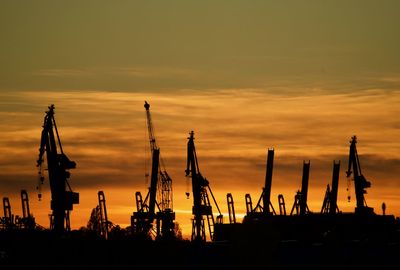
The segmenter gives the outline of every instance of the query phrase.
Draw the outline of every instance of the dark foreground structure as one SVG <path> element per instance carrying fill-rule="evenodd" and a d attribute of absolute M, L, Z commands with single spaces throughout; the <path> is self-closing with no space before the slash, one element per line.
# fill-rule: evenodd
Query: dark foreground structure
<path fill-rule="evenodd" d="M 72 231 L 67 237 L 58 237 L 48 231 L 25 232 L 19 231 L 4 233 L 0 232 L 0 269 L 157 269 L 398 269 L 400 249 L 399 241 L 382 241 L 378 239 L 357 241 L 342 241 L 329 236 L 322 242 L 284 241 L 279 240 L 279 235 L 263 230 L 263 233 L 242 230 L 232 242 L 213 242 L 203 243 L 184 241 L 152 241 L 140 239 L 124 238 L 111 238 L 107 240 L 91 235 L 83 235 L 79 232 Z"/>

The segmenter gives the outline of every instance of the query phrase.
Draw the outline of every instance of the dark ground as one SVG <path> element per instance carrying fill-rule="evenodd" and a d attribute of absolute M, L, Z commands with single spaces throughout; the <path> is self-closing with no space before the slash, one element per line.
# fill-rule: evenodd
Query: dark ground
<path fill-rule="evenodd" d="M 66 237 L 56 237 L 50 233 L 45 231 L 30 232 L 26 231 L 14 231 L 10 232 L 0 232 L 0 269 L 93 269 L 241 269 L 400 269 L 400 242 L 382 241 L 335 241 L 331 239 L 324 243 L 312 243 L 301 241 L 282 241 L 270 235 L 260 235 L 256 238 L 246 235 L 229 243 L 223 242 L 196 244 L 186 241 L 163 242 L 124 238 L 105 240 L 93 236 L 81 235 L 77 232 L 73 233 Z"/>

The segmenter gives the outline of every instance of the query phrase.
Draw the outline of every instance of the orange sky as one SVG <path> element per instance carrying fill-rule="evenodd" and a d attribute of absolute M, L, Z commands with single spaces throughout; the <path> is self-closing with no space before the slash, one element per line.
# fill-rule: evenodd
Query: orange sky
<path fill-rule="evenodd" d="M 33 213 L 40 224 L 48 226 L 49 195 L 45 193 L 43 202 L 36 201 L 37 169 L 35 165 L 44 113 L 48 105 L 55 103 L 57 121 L 66 154 L 78 164 L 72 172 L 71 185 L 81 196 L 81 204 L 76 206 L 71 218 L 74 229 L 86 225 L 91 209 L 97 204 L 97 190 L 104 190 L 107 199 L 110 220 L 125 227 L 134 209 L 134 193 L 138 190 L 145 194 L 144 150 L 147 145 L 144 100 L 150 101 L 158 142 L 168 171 L 174 182 L 174 208 L 185 235 L 190 233 L 191 200 L 185 198 L 187 182 L 184 175 L 188 132 L 194 129 L 201 173 L 209 179 L 222 209 L 226 213 L 226 192 L 233 193 L 238 215 L 244 213 L 244 193 L 251 193 L 254 201 L 259 197 L 264 180 L 267 147 L 275 147 L 275 157 L 272 193 L 274 206 L 279 193 L 283 193 L 290 209 L 296 190 L 300 188 L 303 160 L 311 160 L 309 207 L 319 212 L 327 183 L 331 182 L 332 160 L 341 160 L 339 205 L 342 210 L 351 211 L 356 203 L 347 201 L 345 172 L 350 138 L 356 133 L 363 172 L 372 185 L 366 197 L 368 203 L 379 213 L 382 200 L 387 204 L 387 212 L 400 215 L 399 191 L 400 159 L 400 27 L 400 1 L 385 0 L 343 1 L 215 1 L 211 0 L 193 1 L 85 1 L 75 0 L 63 1 L 42 0 L 38 1 L 2 1 L 0 12 L 0 196 L 9 196 L 15 214 L 21 214 L 19 195 L 20 189 L 29 189 Z"/>
<path fill-rule="evenodd" d="M 292 207 L 295 191 L 301 187 L 302 160 L 311 160 L 309 195 L 309 206 L 312 211 L 320 211 L 326 186 L 331 180 L 333 160 L 341 160 L 339 195 L 339 208 L 344 211 L 352 211 L 355 204 L 355 195 L 349 204 L 347 198 L 345 174 L 350 137 L 355 134 L 359 137 L 358 147 L 363 173 L 372 184 L 366 197 L 367 203 L 381 213 L 380 204 L 385 201 L 388 213 L 400 216 L 400 184 L 398 180 L 400 160 L 400 124 L 398 120 L 400 97 L 400 92 L 373 89 L 349 93 L 333 93 L 319 89 L 297 89 L 296 94 L 258 89 L 228 89 L 207 91 L 185 90 L 172 92 L 136 93 L 89 91 L 50 92 L 46 91 L 7 93 L 1 93 L 0 140 L 0 196 L 10 196 L 14 214 L 21 215 L 19 189 L 27 189 L 30 195 L 32 211 L 40 224 L 48 227 L 49 194 L 45 193 L 42 202 L 38 202 L 35 191 L 37 180 L 36 162 L 42 123 L 47 104 L 56 104 L 56 119 L 63 144 L 64 152 L 77 163 L 77 168 L 71 171 L 71 187 L 80 194 L 81 203 L 74 209 L 71 219 L 74 229 L 86 225 L 92 208 L 97 204 L 97 190 L 104 190 L 107 201 L 109 219 L 123 227 L 129 225 L 131 215 L 135 208 L 134 193 L 138 190 L 145 194 L 144 150 L 148 145 L 146 134 L 144 100 L 149 101 L 159 146 L 168 171 L 173 180 L 174 196 L 174 209 L 185 236 L 190 233 L 191 199 L 187 200 L 184 194 L 188 185 L 184 172 L 186 164 L 186 147 L 188 131 L 194 130 L 200 170 L 209 181 L 222 211 L 226 213 L 226 193 L 231 192 L 234 198 L 237 215 L 241 218 L 245 212 L 244 193 L 251 193 L 254 204 L 260 195 L 265 175 L 266 151 L 268 147 L 275 147 L 275 159 L 272 192 L 273 205 L 277 208 L 277 194 L 284 194 L 288 209 Z M 44 191 L 48 191 L 49 187 L 46 180 Z"/>

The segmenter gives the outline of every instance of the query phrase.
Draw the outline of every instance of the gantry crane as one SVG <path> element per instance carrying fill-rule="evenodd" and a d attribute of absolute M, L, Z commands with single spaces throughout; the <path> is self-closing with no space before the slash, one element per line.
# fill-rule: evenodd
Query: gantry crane
<path fill-rule="evenodd" d="M 337 205 L 338 187 L 339 181 L 340 161 L 337 164 L 334 160 L 333 164 L 332 185 L 331 187 L 328 183 L 327 187 L 321 210 L 321 213 L 326 214 L 334 215 L 338 213 L 339 213 L 339 209 Z"/>
<path fill-rule="evenodd" d="M 48 175 L 51 192 L 51 206 L 52 212 L 50 220 L 50 228 L 56 233 L 60 234 L 70 230 L 70 221 L 69 216 L 70 212 L 73 208 L 73 204 L 79 204 L 79 193 L 73 192 L 68 182 L 70 176 L 69 169 L 73 169 L 76 168 L 76 163 L 68 158 L 63 151 L 63 150 L 56 123 L 54 116 L 54 105 L 50 105 L 45 115 L 39 151 L 39 156 L 37 162 L 37 166 L 39 169 L 39 176 L 40 182 L 38 187 L 39 191 L 39 199 L 41 198 L 40 187 L 44 181 L 44 158 L 46 153 Z"/>
<path fill-rule="evenodd" d="M 271 202 L 271 195 L 272 179 L 273 169 L 274 153 L 274 149 L 268 149 L 267 156 L 265 183 L 265 184 L 260 197 L 254 209 L 252 205 L 252 200 L 250 194 L 245 195 L 246 206 L 246 210 L 247 214 L 245 218 L 246 221 L 252 220 L 256 220 L 267 217 L 267 216 L 276 215 L 275 210 Z"/>
<path fill-rule="evenodd" d="M 371 187 L 371 183 L 364 177 L 361 171 L 360 163 L 357 151 L 356 145 L 357 141 L 357 137 L 353 136 L 350 142 L 349 160 L 348 165 L 348 169 L 346 172 L 349 181 L 351 181 L 351 175 L 353 175 L 354 185 L 355 185 L 356 201 L 356 205 L 355 212 L 361 214 L 373 214 L 373 208 L 367 206 L 364 196 L 367 192 L 365 189 Z"/>
<path fill-rule="evenodd" d="M 16 217 L 16 222 L 15 222 L 20 228 L 29 229 L 34 229 L 36 226 L 35 219 L 31 213 L 30 211 L 28 194 L 26 190 L 21 190 L 21 194 L 22 212 L 22 217 Z"/>
<path fill-rule="evenodd" d="M 96 234 L 105 239 L 109 238 L 110 231 L 113 227 L 114 226 L 112 222 L 108 220 L 107 212 L 105 195 L 103 191 L 99 191 L 98 194 L 98 205 L 94 208 L 92 210 L 90 218 L 87 225 L 88 229 L 92 231 L 96 232 Z"/>
<path fill-rule="evenodd" d="M 303 165 L 302 184 L 301 191 L 297 191 L 297 192 L 294 199 L 294 203 L 291 210 L 290 215 L 294 215 L 293 214 L 302 216 L 307 214 L 311 212 L 310 211 L 307 204 L 309 176 L 310 166 L 310 161 L 306 162 L 307 161 L 303 161 Z"/>
<path fill-rule="evenodd" d="M 14 221 L 14 215 L 12 214 L 11 205 L 8 197 L 3 197 L 3 206 L 4 216 L 1 220 L 1 222 L 2 228 L 8 230 L 13 228 L 15 224 Z"/>
<path fill-rule="evenodd" d="M 144 107 L 146 111 L 147 127 L 149 139 L 151 155 L 152 156 L 151 177 L 150 186 L 148 192 L 143 202 L 142 196 L 140 192 L 136 192 L 136 200 L 137 212 L 134 212 L 131 218 L 131 226 L 134 234 L 140 234 L 151 235 L 154 220 L 156 220 L 156 239 L 170 239 L 174 237 L 174 226 L 175 214 L 173 210 L 172 180 L 166 171 L 164 163 L 160 156 L 160 149 L 157 145 L 150 109 L 150 104 L 145 101 Z M 156 205 L 158 209 L 157 214 L 155 211 Z"/>
<path fill-rule="evenodd" d="M 214 227 L 215 223 L 211 205 L 207 190 L 209 191 L 216 206 L 219 213 L 217 217 L 217 223 L 222 223 L 223 217 L 213 194 L 209 185 L 209 181 L 201 175 L 198 164 L 194 141 L 194 133 L 192 130 L 188 139 L 187 152 L 187 159 L 186 176 L 190 176 L 192 180 L 193 205 L 192 212 L 194 216 L 192 223 L 192 233 L 191 240 L 198 242 L 206 241 L 205 225 L 204 216 L 207 218 L 210 239 L 214 241 Z"/>

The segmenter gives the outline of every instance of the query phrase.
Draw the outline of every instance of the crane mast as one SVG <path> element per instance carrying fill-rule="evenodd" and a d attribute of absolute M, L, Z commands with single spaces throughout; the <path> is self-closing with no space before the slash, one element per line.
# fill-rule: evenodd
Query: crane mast
<path fill-rule="evenodd" d="M 46 153 L 48 175 L 51 192 L 51 208 L 52 212 L 50 226 L 52 230 L 59 234 L 63 233 L 70 230 L 69 213 L 73 208 L 73 204 L 79 204 L 79 193 L 73 192 L 68 182 L 70 176 L 69 169 L 73 169 L 76 168 L 76 163 L 72 161 L 64 154 L 56 123 L 54 116 L 54 105 L 51 105 L 45 115 L 39 151 L 39 156 L 37 162 L 37 167 L 39 167 L 40 185 L 43 183 L 44 179 L 43 171 L 44 159 Z M 42 196 L 39 193 L 39 198 Z"/>
<path fill-rule="evenodd" d="M 194 132 L 191 130 L 187 148 L 187 166 L 185 171 L 186 175 L 191 177 L 192 181 L 193 204 L 192 213 L 194 217 L 192 221 L 192 233 L 191 240 L 200 242 L 202 241 L 206 241 L 205 224 L 203 216 L 207 217 L 210 239 L 214 241 L 214 228 L 215 222 L 207 190 L 208 189 L 218 210 L 219 214 L 217 217 L 217 222 L 222 224 L 222 215 L 209 185 L 209 181 L 200 174 L 194 141 Z"/>
<path fill-rule="evenodd" d="M 353 136 L 350 142 L 349 160 L 348 165 L 348 169 L 346 172 L 349 181 L 352 174 L 355 183 L 356 203 L 356 210 L 355 208 L 356 213 L 365 214 L 369 214 L 373 213 L 373 208 L 368 207 L 365 200 L 364 195 L 368 192 L 364 189 L 371 187 L 371 183 L 364 177 L 361 171 L 360 163 L 359 158 L 357 151 L 356 145 L 357 141 L 357 137 Z"/>

